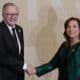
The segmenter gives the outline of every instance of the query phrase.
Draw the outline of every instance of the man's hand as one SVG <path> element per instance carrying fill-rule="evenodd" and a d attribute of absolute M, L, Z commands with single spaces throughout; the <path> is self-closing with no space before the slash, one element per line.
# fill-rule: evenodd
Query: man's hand
<path fill-rule="evenodd" d="M 32 75 L 36 74 L 36 69 L 31 66 L 32 65 L 27 65 L 27 71 L 26 71 L 28 75 Z"/>

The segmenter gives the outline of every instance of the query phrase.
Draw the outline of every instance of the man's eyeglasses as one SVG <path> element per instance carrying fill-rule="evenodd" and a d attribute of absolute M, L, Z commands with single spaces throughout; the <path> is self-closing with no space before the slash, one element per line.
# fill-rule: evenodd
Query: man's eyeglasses
<path fill-rule="evenodd" d="M 5 15 L 10 16 L 18 16 L 20 14 L 18 13 L 5 13 Z"/>

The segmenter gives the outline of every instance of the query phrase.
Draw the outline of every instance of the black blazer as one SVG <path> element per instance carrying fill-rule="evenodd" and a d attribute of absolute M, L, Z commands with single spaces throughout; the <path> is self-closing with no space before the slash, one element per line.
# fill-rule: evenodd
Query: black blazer
<path fill-rule="evenodd" d="M 21 46 L 21 52 L 19 55 L 18 50 L 18 49 L 16 45 L 10 32 L 8 28 L 4 22 L 2 21 L 0 24 L 0 80 L 24 80 L 24 72 L 22 68 L 24 63 L 24 44 L 23 35 L 23 31 L 21 27 L 17 25 L 16 26 L 16 30 L 19 37 L 20 42 Z"/>

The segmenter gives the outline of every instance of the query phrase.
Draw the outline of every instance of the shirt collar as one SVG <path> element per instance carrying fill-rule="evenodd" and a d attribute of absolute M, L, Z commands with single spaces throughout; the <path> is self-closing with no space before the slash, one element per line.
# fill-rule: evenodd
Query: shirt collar
<path fill-rule="evenodd" d="M 15 24 L 14 26 L 7 25 L 8 28 L 11 32 L 12 28 L 15 28 Z"/>

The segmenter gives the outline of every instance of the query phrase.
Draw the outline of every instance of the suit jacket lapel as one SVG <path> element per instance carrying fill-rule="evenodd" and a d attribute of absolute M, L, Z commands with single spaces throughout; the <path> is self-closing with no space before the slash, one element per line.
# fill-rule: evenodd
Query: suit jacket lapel
<path fill-rule="evenodd" d="M 21 45 L 22 42 L 21 35 L 21 29 L 20 29 L 16 27 L 17 34 Z"/>
<path fill-rule="evenodd" d="M 20 54 L 22 53 L 23 45 L 23 41 L 22 32 L 21 28 L 19 28 L 16 24 L 15 28 L 16 27 L 17 34 L 20 42 L 21 49 L 21 53 Z"/>
<path fill-rule="evenodd" d="M 5 37 L 4 36 L 5 40 L 6 45 L 7 43 L 8 48 L 10 48 L 15 54 L 18 53 L 17 50 L 17 46 L 14 45 L 16 45 L 13 39 L 13 37 L 11 33 L 8 28 L 4 22 L 2 22 L 3 30 L 4 30 L 3 33 Z"/>
<path fill-rule="evenodd" d="M 7 26 L 3 21 L 2 24 L 2 25 L 4 29 L 4 33 L 6 36 L 6 37 L 10 38 L 11 41 L 12 39 L 12 35 Z"/>

